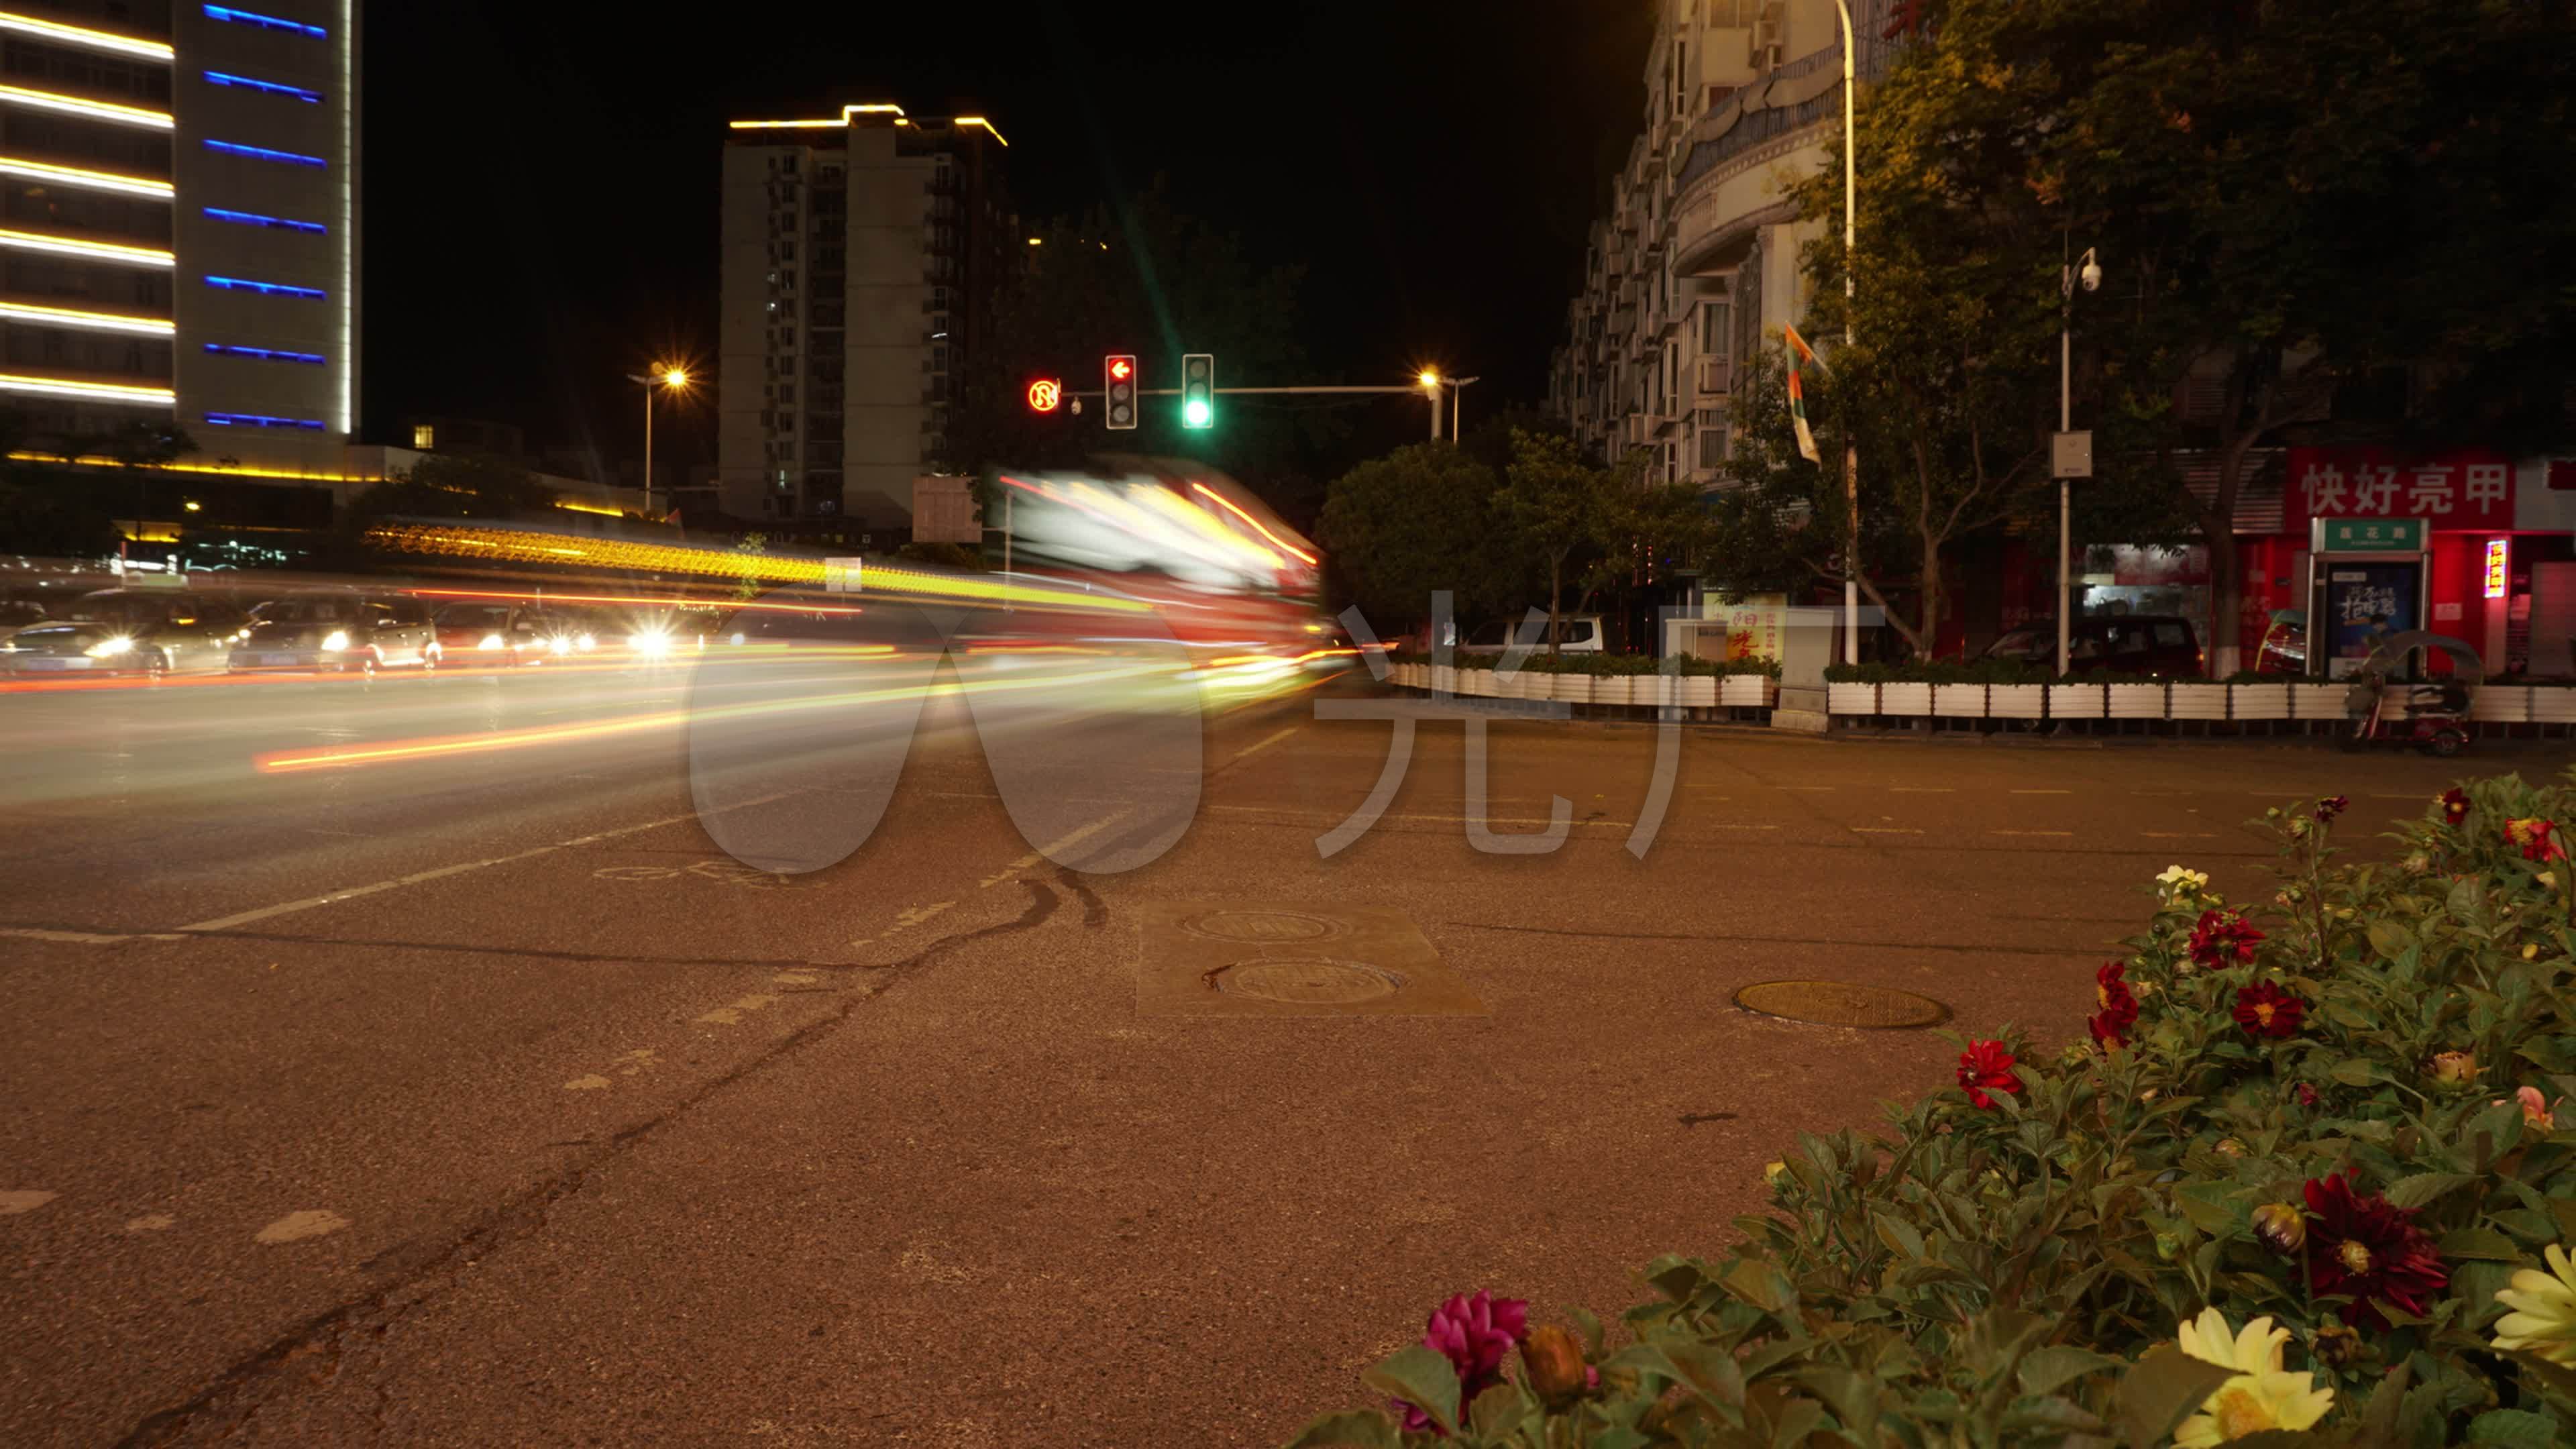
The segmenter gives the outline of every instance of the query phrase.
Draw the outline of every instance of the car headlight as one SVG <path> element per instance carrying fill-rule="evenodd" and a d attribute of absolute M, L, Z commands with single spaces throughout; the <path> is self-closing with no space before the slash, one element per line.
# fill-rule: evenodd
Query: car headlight
<path fill-rule="evenodd" d="M 345 651 L 350 645 L 350 637 L 345 630 L 334 630 L 327 635 L 322 642 L 321 648 L 325 651 Z"/>
<path fill-rule="evenodd" d="M 595 636 L 585 633 L 577 636 L 575 642 L 578 649 L 585 651 L 595 648 Z"/>
<path fill-rule="evenodd" d="M 84 651 L 91 658 L 106 658 L 124 655 L 132 651 L 133 645 L 132 638 L 124 636 L 115 636 L 90 647 Z"/>
<path fill-rule="evenodd" d="M 736 632 L 731 637 L 730 642 L 736 646 L 743 646 L 746 642 L 746 635 L 741 632 Z"/>
<path fill-rule="evenodd" d="M 660 655 L 668 652 L 671 644 L 670 635 L 653 632 L 640 632 L 629 636 L 628 646 L 638 653 L 648 655 Z"/>
<path fill-rule="evenodd" d="M 570 647 L 570 640 L 563 636 L 556 636 L 549 641 L 552 651 L 559 654 L 569 652 Z"/>
<path fill-rule="evenodd" d="M 479 649 L 490 651 L 499 650 L 505 647 L 505 641 L 499 633 L 491 633 L 484 636 L 479 643 Z"/>

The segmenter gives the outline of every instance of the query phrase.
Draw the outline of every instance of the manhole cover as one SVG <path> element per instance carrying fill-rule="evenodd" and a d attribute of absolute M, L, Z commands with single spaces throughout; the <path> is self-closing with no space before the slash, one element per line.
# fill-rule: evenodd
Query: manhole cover
<path fill-rule="evenodd" d="M 1254 910 L 1222 910 L 1199 915 L 1181 923 L 1190 933 L 1221 940 L 1262 944 L 1323 940 L 1344 933 L 1344 924 L 1328 918 L 1285 910 L 1258 909 Z"/>
<path fill-rule="evenodd" d="M 1236 963 L 1209 973 L 1218 989 L 1227 994 L 1291 1004 L 1316 1005 L 1347 1005 L 1376 1000 L 1394 994 L 1404 981 L 1399 975 L 1365 964 L 1320 958 L 1257 959 Z"/>
<path fill-rule="evenodd" d="M 1804 1022 L 1870 1029 L 1927 1028 L 1947 1020 L 1950 1009 L 1936 1000 L 1905 991 L 1828 981 L 1778 981 L 1751 985 L 1740 990 L 1734 998 L 1737 1005 L 1753 1012 Z"/>

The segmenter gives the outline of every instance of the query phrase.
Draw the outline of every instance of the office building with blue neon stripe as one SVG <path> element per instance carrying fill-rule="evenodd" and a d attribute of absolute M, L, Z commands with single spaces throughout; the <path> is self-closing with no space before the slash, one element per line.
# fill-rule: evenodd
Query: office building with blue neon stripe
<path fill-rule="evenodd" d="M 26 416 L 41 446 L 108 435 L 134 420 L 174 423 L 198 442 L 201 461 L 234 460 L 248 473 L 329 475 L 345 471 L 360 402 L 359 183 L 357 0 L 254 0 L 238 6 L 175 0 L 0 0 L 0 395 L 0 407 Z"/>

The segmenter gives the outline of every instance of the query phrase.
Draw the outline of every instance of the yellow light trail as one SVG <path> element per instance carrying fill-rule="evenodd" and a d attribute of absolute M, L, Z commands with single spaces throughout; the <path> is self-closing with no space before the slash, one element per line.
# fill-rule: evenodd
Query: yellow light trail
<path fill-rule="evenodd" d="M 1297 557 L 1310 566 L 1318 565 L 1317 557 L 1280 539 L 1251 515 L 1203 483 L 1193 481 L 1192 487 L 1240 518 L 1275 546 Z"/>
<path fill-rule="evenodd" d="M 82 97 L 12 85 L 0 84 L 0 101 L 109 121 L 168 130 L 174 127 L 171 113 L 93 100 Z"/>
<path fill-rule="evenodd" d="M 52 42 L 165 61 L 174 58 L 174 50 L 170 43 L 64 23 L 13 12 L 0 12 L 0 31 L 10 31 Z"/>
<path fill-rule="evenodd" d="M 158 178 L 69 166 L 16 157 L 0 157 L 0 174 L 20 175 L 33 179 L 155 197 L 166 200 L 175 195 L 173 182 Z"/>

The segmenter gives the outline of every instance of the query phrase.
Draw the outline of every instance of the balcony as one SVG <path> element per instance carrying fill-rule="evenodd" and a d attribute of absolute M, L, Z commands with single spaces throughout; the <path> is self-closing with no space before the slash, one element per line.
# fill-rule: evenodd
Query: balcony
<path fill-rule="evenodd" d="M 1696 394 L 1702 397 L 1725 397 L 1731 393 L 1731 360 L 1720 358 L 1700 358 L 1696 370 Z"/>

